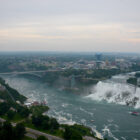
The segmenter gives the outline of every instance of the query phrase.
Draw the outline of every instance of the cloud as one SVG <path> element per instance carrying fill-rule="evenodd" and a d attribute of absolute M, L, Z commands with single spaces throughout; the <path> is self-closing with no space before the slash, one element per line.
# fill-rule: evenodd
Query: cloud
<path fill-rule="evenodd" d="M 18 25 L 20 26 L 11 27 L 0 29 L 0 36 L 3 36 L 1 37 L 9 39 L 13 38 L 17 39 L 22 38 L 31 39 L 81 39 L 89 39 L 94 37 L 95 38 L 106 38 L 108 34 L 109 37 L 116 35 L 118 35 L 119 32 L 118 31 L 123 29 L 122 25 L 118 24 L 100 24 L 82 25 L 64 25 L 66 26 L 58 25 L 54 26 L 50 25 L 47 25 L 43 24 L 42 26 L 34 23 L 36 26 L 32 26 L 32 24 L 24 23 L 23 22 L 22 26 Z"/>
<path fill-rule="evenodd" d="M 137 45 L 135 44 L 140 44 L 140 38 L 133 38 L 126 40 L 131 43 Z"/>
<path fill-rule="evenodd" d="M 4 0 L 0 5 L 0 44 L 1 42 L 0 50 L 5 47 L 11 49 L 15 49 L 21 48 L 22 45 L 25 50 L 31 49 L 30 50 L 37 48 L 52 50 L 81 50 L 86 51 L 95 50 L 106 50 L 110 51 L 114 50 L 127 51 L 133 46 L 138 49 L 132 50 L 135 51 L 139 50 L 140 26 L 140 15 L 139 17 L 140 10 L 139 6 L 140 2 L 139 0 L 108 0 L 104 1 L 100 0 L 73 0 L 69 1 L 65 0 L 26 0 Z"/>

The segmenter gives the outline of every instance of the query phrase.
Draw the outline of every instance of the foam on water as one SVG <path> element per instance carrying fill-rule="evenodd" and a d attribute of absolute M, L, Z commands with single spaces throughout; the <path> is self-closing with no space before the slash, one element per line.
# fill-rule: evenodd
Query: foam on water
<path fill-rule="evenodd" d="M 86 110 L 81 107 L 80 106 L 79 110 L 83 111 L 83 112 L 92 116 L 94 115 L 94 113 L 86 111 Z"/>
<path fill-rule="evenodd" d="M 103 139 L 103 135 L 99 132 L 97 130 L 95 125 L 92 129 L 93 132 L 95 132 L 95 136 L 100 139 Z"/>
<path fill-rule="evenodd" d="M 122 140 L 126 140 L 126 138 L 122 137 L 121 138 Z"/>
<path fill-rule="evenodd" d="M 103 134 L 103 135 L 107 135 L 115 140 L 120 140 L 116 138 L 111 132 L 108 125 L 105 125 L 103 129 L 102 128 Z"/>
<path fill-rule="evenodd" d="M 51 115 L 49 111 L 47 114 L 48 115 L 50 115 L 52 117 L 57 118 L 58 122 L 62 124 L 67 124 L 72 125 L 76 123 L 72 118 L 72 114 L 63 112 L 64 111 L 58 111 L 60 112 L 53 110 L 53 112 L 51 112 Z"/>
<path fill-rule="evenodd" d="M 113 81 L 111 82 L 106 82 L 108 81 L 100 82 L 102 81 L 98 82 L 96 86 L 93 86 L 92 90 L 92 94 L 88 95 L 87 98 L 89 98 L 93 100 L 102 101 L 103 101 L 103 100 L 108 102 L 109 103 L 115 103 L 125 105 L 127 101 L 128 102 L 133 102 L 135 99 L 136 104 L 135 105 L 136 108 L 140 108 L 140 88 L 135 89 L 135 87 L 131 85 L 124 83 L 118 83 Z"/>

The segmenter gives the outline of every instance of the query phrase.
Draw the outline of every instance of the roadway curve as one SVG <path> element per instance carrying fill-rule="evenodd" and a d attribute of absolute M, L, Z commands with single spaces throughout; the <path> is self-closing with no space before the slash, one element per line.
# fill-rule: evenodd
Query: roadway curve
<path fill-rule="evenodd" d="M 63 140 L 63 139 L 52 135 L 41 132 L 37 130 L 26 127 L 26 132 L 28 133 L 24 134 L 28 137 L 30 137 L 34 139 L 37 139 L 38 136 L 46 136 L 44 137 L 48 138 L 48 140 Z M 3 119 L 1 118 L 0 118 L 0 122 L 4 122 L 7 121 Z M 11 122 L 12 126 L 16 126 L 16 123 L 12 123 Z"/>

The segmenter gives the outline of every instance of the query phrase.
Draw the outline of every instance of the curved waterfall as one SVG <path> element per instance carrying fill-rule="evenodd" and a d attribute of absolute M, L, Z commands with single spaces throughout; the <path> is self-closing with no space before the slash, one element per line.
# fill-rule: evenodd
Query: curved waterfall
<path fill-rule="evenodd" d="M 140 106 L 140 88 L 126 83 L 127 76 L 125 76 L 121 77 L 120 74 L 118 77 L 116 76 L 111 79 L 106 81 L 98 82 L 97 85 L 93 86 L 91 90 L 91 94 L 86 97 L 89 98 L 93 100 L 102 101 L 107 101 L 109 103 L 115 103 L 119 104 L 135 106 L 137 108 L 139 108 Z"/>

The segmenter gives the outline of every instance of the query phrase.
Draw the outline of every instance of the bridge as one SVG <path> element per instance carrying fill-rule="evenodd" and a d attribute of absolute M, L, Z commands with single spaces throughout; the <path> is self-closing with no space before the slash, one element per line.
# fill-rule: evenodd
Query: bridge
<path fill-rule="evenodd" d="M 38 77 L 38 78 L 42 78 L 41 72 L 42 73 L 49 72 L 53 72 L 64 71 L 62 70 L 39 70 L 37 71 L 21 71 L 17 72 L 19 71 L 13 72 L 6 72 L 0 73 L 0 75 L 19 75 L 26 74 Z"/>
<path fill-rule="evenodd" d="M 21 71 L 17 72 L 19 71 L 13 72 L 6 72 L 0 73 L 0 75 L 4 75 L 15 74 L 15 75 L 20 74 L 28 74 L 39 73 L 52 72 L 58 72 L 59 71 L 60 72 L 65 70 L 39 70 L 37 71 Z"/>

